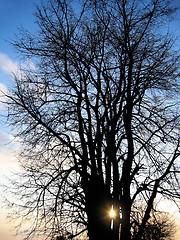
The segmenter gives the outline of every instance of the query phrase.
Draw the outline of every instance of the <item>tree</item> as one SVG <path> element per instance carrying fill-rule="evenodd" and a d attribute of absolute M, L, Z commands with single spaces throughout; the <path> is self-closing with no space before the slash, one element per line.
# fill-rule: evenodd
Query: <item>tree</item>
<path fill-rule="evenodd" d="M 36 68 L 29 70 L 24 70 L 21 75 L 15 76 L 16 87 L 8 97 L 8 118 L 24 144 L 21 156 L 21 164 L 24 170 L 22 179 L 17 186 L 18 192 L 23 200 L 23 214 L 35 219 L 32 232 L 43 229 L 46 234 L 53 235 L 60 233 L 71 238 L 87 230 L 90 240 L 105 239 L 119 239 L 120 230 L 120 240 L 141 239 L 155 201 L 159 195 L 174 200 L 180 198 L 178 177 L 179 169 L 177 162 L 179 154 L 179 115 L 178 111 L 179 71 L 179 57 L 173 48 L 173 41 L 169 34 L 165 34 L 166 23 L 174 11 L 168 1 L 162 0 L 137 1 L 129 0 L 91 1 L 49 0 L 37 9 L 37 23 L 39 27 L 39 34 L 32 34 L 22 29 L 19 38 L 14 44 L 24 57 L 34 62 Z M 134 209 L 139 202 L 146 206 L 138 231 L 133 233 Z M 110 228 L 110 221 L 109 212 L 112 206 L 116 212 L 113 221 L 113 229 Z"/>
<path fill-rule="evenodd" d="M 147 223 L 144 231 L 142 239 L 145 240 L 172 240 L 174 236 L 175 231 L 175 227 L 174 223 L 167 218 L 167 216 L 163 216 L 166 218 L 162 219 L 164 218 L 157 219 L 156 216 L 154 219 Z"/>
<path fill-rule="evenodd" d="M 175 224 L 174 220 L 170 214 L 164 212 L 160 212 L 152 210 L 151 213 L 151 215 L 148 221 L 147 222 L 141 238 L 143 240 L 170 240 L 174 239 L 175 229 Z M 136 235 L 136 233 L 139 229 L 140 224 L 141 226 L 142 219 L 144 215 L 144 211 L 139 209 L 134 212 L 136 212 L 136 216 L 133 221 L 133 234 Z"/>

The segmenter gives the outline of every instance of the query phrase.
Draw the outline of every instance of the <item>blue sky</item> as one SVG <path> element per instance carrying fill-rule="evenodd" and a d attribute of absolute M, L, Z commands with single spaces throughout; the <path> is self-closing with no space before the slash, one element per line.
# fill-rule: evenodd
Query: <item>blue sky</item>
<path fill-rule="evenodd" d="M 14 39 L 14 35 L 18 33 L 17 28 L 21 26 L 31 31 L 35 30 L 35 26 L 34 24 L 35 18 L 33 14 L 35 10 L 35 4 L 40 3 L 42 0 L 0 0 L 0 89 L 5 91 L 12 86 L 13 80 L 12 82 L 11 72 L 17 70 L 18 61 L 18 55 L 9 42 Z M 0 168 L 1 182 L 6 182 L 5 177 L 10 175 L 11 169 L 18 169 L 18 166 L 14 156 L 15 151 L 14 146 L 12 149 L 12 145 L 4 145 L 10 141 L 14 142 L 13 137 L 3 123 L 2 119 L 0 117 Z M 10 232 L 8 226 L 5 222 L 5 218 L 1 216 L 6 216 L 6 210 L 0 209 L 0 217 L 1 215 L 0 224 L 0 240 L 5 240 L 7 232 Z M 180 17 L 175 21 L 173 22 L 171 26 L 175 34 L 180 37 Z M 180 7 L 180 0 L 173 0 L 174 4 Z M 3 111 L 3 107 L 0 103 L 0 110 Z M 180 39 L 177 44 L 180 48 Z M 0 197 L 2 193 L 0 188 Z M 2 204 L 0 198 L 0 206 Z M 11 238 L 8 235 L 8 240 Z M 1 176 L 4 175 L 4 177 Z"/>
<path fill-rule="evenodd" d="M 14 39 L 15 33 L 18 33 L 17 28 L 21 26 L 31 31 L 33 31 L 35 27 L 34 23 L 35 19 L 33 15 L 35 8 L 35 4 L 40 2 L 40 0 L 0 0 L 0 89 L 5 91 L 12 86 L 13 80 L 12 82 L 11 72 L 17 70 L 18 60 L 18 55 L 9 42 Z M 6 184 L 6 177 L 11 177 L 11 170 L 19 170 L 18 165 L 15 156 L 16 152 L 18 151 L 16 147 L 16 143 L 14 139 L 9 130 L 5 126 L 1 117 L 0 119 L 0 173 L 1 177 L 0 180 L 0 184 Z M 3 192 L 2 188 L 0 188 L 0 240 L 10 240 L 21 239 L 20 237 L 16 237 L 11 236 L 13 232 L 10 225 L 6 220 L 7 210 L 3 206 L 2 200 Z M 2 104 L 0 104 L 0 111 L 2 112 L 3 108 Z M 12 144 L 5 145 L 8 144 L 11 140 Z"/>
<path fill-rule="evenodd" d="M 40 0 L 0 0 L 0 90 L 7 91 L 7 89 L 11 88 L 13 81 L 12 76 L 12 72 L 18 70 L 18 57 L 17 53 L 10 43 L 15 38 L 15 34 L 18 33 L 17 29 L 21 26 L 31 31 L 33 31 L 35 27 L 34 20 L 35 22 L 35 18 L 33 14 L 35 11 L 35 4 L 40 3 Z M 7 173 L 7 169 L 11 161 L 14 157 L 10 153 L 10 146 L 5 145 L 7 142 L 12 141 L 13 137 L 9 132 L 4 123 L 2 118 L 0 116 L 0 173 L 2 170 Z M 0 104 L 0 114 L 4 109 L 1 103 Z M 0 97 L 2 97 L 1 94 L 0 92 Z"/>
<path fill-rule="evenodd" d="M 41 1 L 37 0 L 1 0 L 0 3 L 0 52 L 5 52 L 10 58 L 14 58 L 14 52 L 7 42 L 5 41 L 12 39 L 13 39 L 14 35 L 17 31 L 17 28 L 22 25 L 26 28 L 31 30 L 34 26 L 34 22 L 35 18 L 34 19 L 33 13 L 35 10 L 35 4 Z"/>
<path fill-rule="evenodd" d="M 10 43 L 18 32 L 17 29 L 22 26 L 27 29 L 31 31 L 35 28 L 35 23 L 34 25 L 35 18 L 33 14 L 35 10 L 35 4 L 39 3 L 41 1 L 39 0 L 0 0 L 0 55 L 1 53 L 0 60 L 0 82 L 8 86 L 9 86 L 11 82 L 9 78 L 8 77 L 8 69 L 5 70 L 5 64 L 9 64 L 10 65 L 14 63 L 17 63 L 17 54 L 15 50 Z M 4 69 L 2 66 L 2 62 L 5 62 L 3 63 Z M 12 61 L 11 63 L 9 62 Z"/>

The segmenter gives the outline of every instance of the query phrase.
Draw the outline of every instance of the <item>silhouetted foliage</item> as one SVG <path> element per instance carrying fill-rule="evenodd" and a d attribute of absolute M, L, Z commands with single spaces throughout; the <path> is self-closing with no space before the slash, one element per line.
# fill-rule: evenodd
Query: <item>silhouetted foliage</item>
<path fill-rule="evenodd" d="M 57 238 L 56 236 L 56 240 L 65 240 L 66 238 L 62 236 L 58 236 Z"/>
<path fill-rule="evenodd" d="M 179 57 L 173 48 L 173 42 L 166 30 L 168 20 L 172 15 L 174 11 L 166 0 L 129 0 L 91 1 L 49 0 L 37 9 L 36 17 L 39 30 L 38 34 L 32 34 L 25 30 L 21 30 L 18 40 L 14 44 L 23 57 L 32 61 L 35 65 L 34 69 L 24 71 L 15 77 L 16 86 L 9 96 L 8 109 L 8 118 L 23 143 L 23 147 L 20 161 L 23 169 L 22 180 L 18 183 L 13 183 L 17 190 L 15 194 L 20 196 L 23 205 L 17 208 L 17 214 L 22 215 L 26 218 L 35 219 L 31 231 L 41 232 L 47 236 L 64 235 L 72 238 L 87 230 L 90 240 L 119 240 L 119 226 L 121 226 L 121 240 L 141 239 L 144 231 L 147 231 L 150 215 L 155 200 L 159 194 L 174 201 L 180 197 L 178 175 L 180 171 L 177 162 L 179 154 L 179 114 L 178 110 L 179 74 Z M 138 231 L 133 231 L 134 214 L 133 210 L 140 201 L 145 208 Z M 110 228 L 109 211 L 113 205 L 115 213 L 113 232 Z"/>
<path fill-rule="evenodd" d="M 151 215 L 145 226 L 141 239 L 144 240 L 172 240 L 175 234 L 175 223 L 174 219 L 170 214 L 163 212 L 157 212 L 152 210 Z M 133 226 L 133 235 L 136 235 L 136 231 L 137 233 L 141 224 L 144 213 L 142 210 L 138 210 L 137 212 L 136 210 L 136 217 L 134 217 Z"/>
<path fill-rule="evenodd" d="M 150 221 L 148 221 L 144 230 L 143 237 L 142 235 L 142 240 L 172 240 L 175 232 L 175 227 L 172 222 L 168 221 L 168 219 L 166 218 L 164 219 L 159 219 L 161 220 L 154 219 Z"/>

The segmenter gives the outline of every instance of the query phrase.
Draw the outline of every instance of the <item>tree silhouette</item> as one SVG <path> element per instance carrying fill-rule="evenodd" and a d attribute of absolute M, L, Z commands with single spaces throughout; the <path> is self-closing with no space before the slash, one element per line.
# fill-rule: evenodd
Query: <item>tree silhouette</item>
<path fill-rule="evenodd" d="M 152 210 L 151 213 L 151 215 L 148 221 L 147 222 L 141 238 L 143 240 L 170 240 L 174 239 L 175 229 L 175 223 L 174 219 L 171 215 L 166 212 L 161 212 Z M 133 235 L 136 235 L 141 225 L 142 219 L 144 215 L 144 211 L 143 210 L 139 208 L 134 211 L 136 214 L 136 218 L 134 215 L 133 224 Z"/>
<path fill-rule="evenodd" d="M 23 143 L 23 147 L 20 161 L 23 168 L 22 180 L 18 183 L 14 183 L 17 189 L 15 194 L 20 196 L 23 202 L 22 211 L 17 210 L 21 215 L 35 219 L 31 231 L 44 231 L 47 236 L 62 234 L 73 238 L 87 230 L 90 240 L 107 239 L 118 240 L 120 235 L 120 240 L 141 239 L 152 210 L 155 199 L 160 195 L 175 200 L 180 197 L 178 176 L 179 172 L 177 161 L 179 154 L 179 123 L 178 102 L 179 56 L 173 49 L 173 41 L 165 31 L 167 21 L 174 11 L 167 0 L 132 1 L 134 0 L 87 1 L 49 0 L 37 9 L 36 17 L 39 30 L 38 34 L 32 34 L 22 28 L 18 39 L 14 44 L 23 57 L 34 62 L 36 68 L 29 70 L 24 70 L 21 75 L 15 76 L 16 87 L 8 97 L 8 118 Z M 139 201 L 146 207 L 137 233 L 132 231 L 134 218 L 133 209 Z M 111 230 L 109 212 L 113 205 L 115 213 Z"/>

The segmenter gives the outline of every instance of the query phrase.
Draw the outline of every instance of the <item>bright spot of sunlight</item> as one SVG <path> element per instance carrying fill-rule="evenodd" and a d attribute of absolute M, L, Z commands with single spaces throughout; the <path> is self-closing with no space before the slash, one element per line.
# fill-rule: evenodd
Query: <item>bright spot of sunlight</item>
<path fill-rule="evenodd" d="M 113 204 L 110 211 L 110 217 L 113 218 L 115 217 L 115 213 L 113 209 Z"/>

